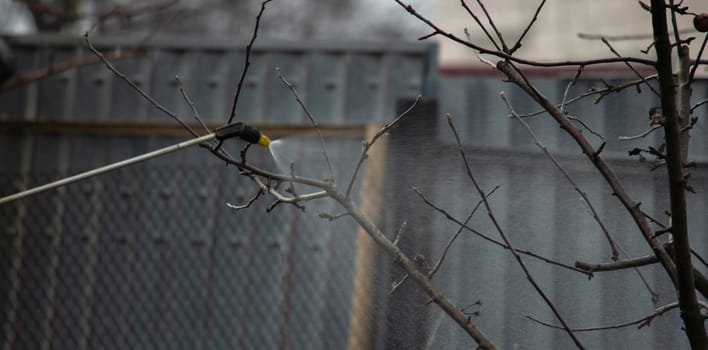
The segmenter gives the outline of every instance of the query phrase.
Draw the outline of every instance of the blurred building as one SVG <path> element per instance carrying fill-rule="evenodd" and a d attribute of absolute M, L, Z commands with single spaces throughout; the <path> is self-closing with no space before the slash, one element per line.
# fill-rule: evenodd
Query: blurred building
<path fill-rule="evenodd" d="M 560 60 L 609 57 L 613 55 L 599 39 L 589 40 L 579 38 L 579 34 L 602 35 L 607 36 L 611 41 L 613 37 L 638 38 L 637 40 L 620 40 L 611 42 L 614 48 L 623 55 L 644 56 L 639 50 L 646 50 L 652 41 L 650 14 L 641 8 L 637 1 L 618 1 L 548 0 L 534 25 L 517 54 L 525 58 L 539 60 Z M 510 47 L 517 40 L 532 18 L 540 1 L 514 0 L 484 1 L 487 9 Z M 437 7 L 430 17 L 443 28 L 460 37 L 465 39 L 464 28 L 468 29 L 473 42 L 483 44 L 487 47 L 493 47 L 473 19 L 461 6 L 459 1 L 437 1 Z M 440 63 L 445 66 L 465 66 L 478 65 L 479 61 L 470 49 L 442 38 L 438 38 L 440 48 Z M 702 35 L 694 31 L 691 23 L 693 16 L 678 17 L 678 26 L 681 31 L 687 30 L 687 36 L 697 37 L 692 46 L 696 51 L 701 43 Z M 681 3 L 697 13 L 708 11 L 708 7 L 704 2 L 697 0 L 686 0 Z M 486 26 L 487 22 L 476 1 L 465 1 Z"/>

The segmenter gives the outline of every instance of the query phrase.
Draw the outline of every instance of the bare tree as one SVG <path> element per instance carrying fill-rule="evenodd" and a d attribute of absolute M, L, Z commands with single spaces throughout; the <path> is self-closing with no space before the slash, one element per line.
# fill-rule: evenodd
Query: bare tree
<path fill-rule="evenodd" d="M 691 59 L 687 44 L 694 38 L 683 36 L 677 25 L 677 16 L 692 16 L 697 32 L 705 32 L 705 15 L 693 13 L 689 8 L 673 1 L 653 0 L 650 4 L 638 3 L 652 18 L 653 48 L 657 59 L 623 56 L 617 52 L 606 38 L 600 37 L 615 57 L 603 59 L 549 62 L 527 60 L 516 54 L 527 34 L 544 8 L 545 1 L 541 1 L 524 32 L 513 43 L 503 36 L 503 28 L 497 28 L 493 18 L 486 9 L 483 1 L 477 1 L 479 10 L 475 10 L 463 0 L 461 5 L 475 23 L 487 36 L 493 47 L 488 47 L 454 35 L 430 20 L 411 6 L 396 0 L 401 7 L 431 28 L 432 33 L 421 38 L 441 36 L 465 46 L 479 54 L 491 56 L 494 62 L 484 59 L 504 75 L 507 80 L 521 88 L 580 146 L 582 152 L 593 165 L 612 189 L 614 195 L 622 204 L 654 254 L 650 263 L 660 263 L 675 287 L 686 334 L 693 349 L 705 349 L 708 345 L 702 311 L 704 303 L 697 299 L 696 287 L 705 298 L 706 290 L 699 286 L 706 278 L 693 268 L 687 223 L 686 191 L 693 191 L 688 180 L 690 163 L 687 158 L 690 132 L 697 119 L 692 116 L 691 86 L 697 66 L 702 64 L 701 57 L 706 44 L 705 37 L 697 55 Z M 671 225 L 655 233 L 651 228 L 649 218 L 629 195 L 611 167 L 602 157 L 603 144 L 594 146 L 582 132 L 583 126 L 565 112 L 568 92 L 583 72 L 583 68 L 608 63 L 620 63 L 638 77 L 638 81 L 620 88 L 608 86 L 603 90 L 580 96 L 574 101 L 598 94 L 602 96 L 632 86 L 646 86 L 661 99 L 661 114 L 652 113 L 651 129 L 638 135 L 639 138 L 661 128 L 664 132 L 664 145 L 646 151 L 658 157 L 666 165 L 668 181 Z M 576 66 L 578 72 L 567 87 L 563 100 L 558 103 L 549 100 L 524 74 L 524 67 L 550 68 Z M 511 116 L 523 123 L 538 145 L 571 182 L 573 182 L 505 98 Z M 601 271 L 637 267 L 624 261 L 618 261 L 601 268 L 579 262 L 577 265 L 590 271 Z M 540 289 L 539 293 L 554 311 L 562 327 L 573 338 L 573 332 Z M 657 72 L 645 76 L 636 69 L 637 65 L 649 67 Z M 675 58 L 678 62 L 678 74 L 674 76 L 671 64 Z M 629 155 L 638 155 L 646 150 L 633 150 Z M 658 78 L 658 88 L 648 82 Z M 662 235 L 671 237 L 662 242 Z M 532 284 L 536 285 L 532 277 L 528 276 Z M 584 193 L 574 184 L 579 193 Z M 522 259 L 517 259 L 522 268 Z M 583 347 L 576 340 L 576 346 Z"/>
<path fill-rule="evenodd" d="M 675 308 L 680 310 L 686 334 L 693 349 L 705 349 L 708 345 L 701 309 L 706 305 L 696 296 L 696 289 L 705 297 L 708 293 L 704 277 L 693 268 L 688 234 L 685 192 L 691 190 L 687 168 L 691 165 L 687 158 L 688 136 L 695 120 L 691 115 L 690 85 L 701 57 L 706 40 L 693 61 L 676 26 L 676 16 L 694 16 L 697 30 L 705 32 L 705 15 L 698 15 L 672 1 L 652 0 L 650 5 L 639 2 L 652 16 L 655 59 L 621 56 L 602 59 L 550 62 L 530 61 L 515 54 L 546 3 L 541 1 L 526 29 L 516 42 L 507 42 L 503 35 L 503 29 L 495 26 L 493 18 L 479 0 L 480 10 L 473 10 L 462 0 L 462 7 L 486 34 L 493 47 L 488 48 L 452 34 L 428 19 L 411 6 L 396 0 L 399 5 L 432 29 L 432 33 L 424 37 L 443 36 L 495 60 L 491 65 L 531 97 L 578 145 L 585 156 L 612 189 L 614 195 L 626 210 L 629 217 L 639 230 L 653 254 L 638 261 L 624 258 L 608 264 L 577 263 L 575 269 L 588 273 L 618 269 L 636 268 L 642 264 L 660 263 L 671 280 L 678 296 L 677 302 L 659 307 L 656 311 L 629 325 L 647 323 L 662 313 Z M 650 153 L 666 164 L 670 192 L 671 225 L 658 231 L 651 230 L 651 219 L 629 195 L 602 153 L 605 143 L 595 146 L 582 132 L 583 124 L 564 112 L 567 105 L 581 99 L 602 96 L 635 86 L 646 86 L 661 97 L 661 113 L 652 118 L 649 132 L 664 129 L 666 146 L 638 151 L 634 154 Z M 342 213 L 322 215 L 330 221 L 346 216 L 352 217 L 406 274 L 393 290 L 405 280 L 411 280 L 451 319 L 470 336 L 480 349 L 495 349 L 495 345 L 462 307 L 453 303 L 431 280 L 444 262 L 447 248 L 432 267 L 422 262 L 420 258 L 402 250 L 398 244 L 405 225 L 396 232 L 384 232 L 351 197 L 351 190 L 372 147 L 394 127 L 404 122 L 407 115 L 420 102 L 420 96 L 410 108 L 382 127 L 363 143 L 361 155 L 348 182 L 338 184 L 330 174 L 322 180 L 300 176 L 294 170 L 287 174 L 275 173 L 254 166 L 247 160 L 248 146 L 238 155 L 230 155 L 217 141 L 201 144 L 213 155 L 236 168 L 253 183 L 257 194 L 245 205 L 233 207 L 242 211 L 254 201 L 269 195 L 275 200 L 269 208 L 282 204 L 300 206 L 309 201 L 329 198 L 340 205 Z M 495 240 L 438 207 L 421 192 L 417 192 L 424 202 L 464 229 L 508 250 L 540 297 L 552 311 L 557 322 L 547 325 L 563 329 L 579 349 L 585 348 L 575 333 L 585 330 L 572 328 L 563 318 L 564 310 L 560 310 L 526 266 L 528 259 L 538 259 L 553 265 L 563 265 L 532 252 L 516 249 L 487 199 L 493 190 L 483 190 L 470 164 L 451 118 L 449 124 L 458 146 L 460 162 L 480 199 L 474 207 L 483 209 L 501 240 Z M 587 67 L 608 63 L 622 63 L 637 75 L 637 81 L 620 86 L 611 86 L 568 99 L 568 92 Z M 577 67 L 577 73 L 568 86 L 561 102 L 550 101 L 524 74 L 524 66 L 549 68 L 567 66 Z M 525 123 L 524 119 L 502 95 L 511 116 L 525 126 L 538 146 L 585 200 L 598 224 L 603 227 L 601 218 L 581 189 Z M 113 66 L 108 59 L 92 46 L 87 35 L 87 45 L 115 74 L 126 81 L 153 104 L 188 129 L 195 137 L 212 131 L 205 126 L 203 131 L 192 130 L 175 114 L 161 106 Z M 262 2 L 246 55 L 246 63 L 234 97 L 232 111 L 236 108 L 242 83 L 248 71 L 251 48 L 257 37 L 261 18 L 269 0 Z M 308 117 L 314 129 L 318 128 L 317 122 L 286 77 L 280 76 Z M 611 235 L 605 231 L 614 258 L 619 259 L 620 252 Z M 675 81 L 672 70 L 672 55 L 675 48 L 677 53 L 679 70 Z M 653 67 L 657 73 L 642 75 L 635 65 Z M 331 169 L 324 139 L 321 139 L 324 159 Z M 672 20 L 673 39 L 670 34 L 667 16 Z M 232 112 L 226 123 L 231 123 L 235 116 Z M 290 184 L 285 190 L 280 189 L 280 184 Z M 658 88 L 649 83 L 658 79 Z M 184 99 L 189 102 L 188 93 L 183 91 Z M 291 184 L 299 184 L 297 193 Z M 447 246 L 454 244 L 455 235 Z"/>

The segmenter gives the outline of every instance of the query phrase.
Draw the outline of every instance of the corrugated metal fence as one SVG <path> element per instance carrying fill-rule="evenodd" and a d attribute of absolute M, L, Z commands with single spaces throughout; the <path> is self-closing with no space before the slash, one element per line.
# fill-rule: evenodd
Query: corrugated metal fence
<path fill-rule="evenodd" d="M 18 202 L 0 207 L 0 293 L 3 297 L 0 337 L 3 348 L 275 348 L 287 349 L 374 348 L 468 348 L 471 341 L 409 282 L 389 297 L 390 284 L 402 276 L 387 256 L 379 254 L 370 274 L 375 289 L 355 292 L 356 226 L 347 217 L 329 224 L 316 217 L 320 212 L 338 213 L 328 201 L 310 203 L 305 213 L 281 206 L 266 214 L 267 200 L 244 211 L 229 210 L 223 203 L 244 204 L 254 193 L 248 181 L 197 147 Z M 435 75 L 434 48 L 420 45 L 308 44 L 264 43 L 257 47 L 236 116 L 263 126 L 298 126 L 307 120 L 288 90 L 278 81 L 275 66 L 296 86 L 321 124 L 358 124 L 384 121 L 395 115 L 396 99 L 422 94 L 438 98 L 420 116 L 395 130 L 387 154 L 384 188 L 361 188 L 361 202 L 383 194 L 383 225 L 393 233 L 404 219 L 410 222 L 402 242 L 404 249 L 432 264 L 458 227 L 428 208 L 409 190 L 413 185 L 462 220 L 477 202 L 442 114 L 452 114 L 483 187 L 500 186 L 491 198 L 496 213 L 514 244 L 569 264 L 577 260 L 607 262 L 610 256 L 602 234 L 569 184 L 535 148 L 523 128 L 510 119 L 497 93 L 504 89 L 518 113 L 534 112 L 537 108 L 521 92 L 493 78 Z M 101 65 L 88 65 L 0 94 L 2 194 L 161 147 L 183 139 L 168 118 L 149 105 Z M 571 344 L 563 332 L 534 324 L 524 314 L 552 322 L 551 313 L 527 283 L 509 253 L 466 233 L 456 241 L 435 281 L 452 300 L 469 313 L 501 348 L 569 348 Z M 203 118 L 212 125 L 224 121 L 243 58 L 243 48 L 232 43 L 153 39 L 147 41 L 97 38 L 93 43 L 106 53 L 142 48 L 137 57 L 117 61 L 118 68 L 182 117 L 192 113 L 177 91 L 174 76 L 179 75 Z M 666 223 L 664 170 L 648 171 L 649 164 L 626 158 L 627 149 L 660 144 L 661 134 L 626 143 L 616 137 L 636 134 L 648 128 L 647 107 L 658 103 L 649 94 L 628 91 L 607 97 L 601 105 L 584 102 L 571 105 L 569 111 L 606 138 L 605 154 L 644 210 Z M 636 272 L 599 273 L 591 280 L 578 273 L 529 260 L 531 271 L 574 327 L 586 327 L 628 321 L 649 313 L 655 305 Z M 607 187 L 577 152 L 577 147 L 547 118 L 539 116 L 528 119 L 541 139 L 556 154 L 586 192 L 630 257 L 650 253 Z M 669 312 L 641 330 L 631 328 L 581 334 L 587 348 L 685 348 L 677 312 Z M 694 250 L 708 254 L 706 206 L 708 143 L 701 121 L 694 130 L 690 157 L 699 162 L 690 181 L 698 194 L 689 196 Z M 83 57 L 88 54 L 81 40 L 35 37 L 11 39 L 23 71 Z M 345 181 L 360 150 L 361 127 L 352 127 L 346 137 L 327 138 L 338 177 Z M 287 137 L 289 158 L 298 160 L 297 171 L 318 177 L 324 169 L 316 139 Z M 653 266 L 640 270 L 663 304 L 674 299 L 663 271 Z M 372 302 L 365 339 L 351 339 L 352 310 Z M 561 79 L 534 79 L 548 96 L 560 100 L 566 83 Z M 265 168 L 277 169 L 270 156 L 260 149 L 251 149 L 248 157 Z M 483 213 L 477 213 L 470 225 L 495 236 Z M 708 96 L 708 84 L 700 80 L 694 87 L 694 100 Z M 590 79 L 579 82 L 570 95 L 600 84 Z M 238 143 L 228 148 L 238 153 Z"/>
<path fill-rule="evenodd" d="M 0 339 L 3 349 L 160 348 L 326 349 L 343 348 L 358 341 L 349 339 L 350 310 L 357 302 L 352 291 L 356 236 L 354 222 L 345 218 L 331 225 L 317 217 L 317 213 L 338 213 L 329 201 L 309 203 L 305 213 L 283 204 L 266 214 L 271 199 L 262 199 L 247 210 L 233 211 L 225 203 L 244 204 L 255 194 L 255 187 L 234 168 L 226 167 L 205 151 L 196 147 L 0 207 L 0 300 Z M 0 95 L 2 121 L 0 193 L 5 194 L 185 140 L 184 132 L 175 131 L 174 122 L 146 102 L 100 63 L 67 70 Z M 358 155 L 365 123 L 392 118 L 395 98 L 420 94 L 425 88 L 431 47 L 420 45 L 311 44 L 261 43 L 254 49 L 251 68 L 237 111 L 237 119 L 252 122 L 281 134 L 296 131 L 307 119 L 288 89 L 277 79 L 276 67 L 296 87 L 321 124 L 344 123 L 337 138 L 327 137 L 338 180 L 346 182 Z M 118 68 L 162 104 L 189 121 L 192 112 L 177 90 L 175 75 L 179 76 L 205 122 L 213 125 L 225 122 L 245 55 L 242 44 L 181 39 L 124 40 L 95 38 L 94 45 L 107 54 L 135 53 L 135 57 L 116 61 Z M 93 57 L 81 40 L 43 36 L 10 38 L 21 73 Z M 288 151 L 280 156 L 299 160 L 320 156 L 314 138 L 286 138 Z M 268 169 L 279 170 L 266 150 L 252 148 L 248 159 Z M 317 177 L 325 172 L 323 161 L 298 162 L 297 173 Z M 236 155 L 243 145 L 229 142 L 224 146 Z"/>
<path fill-rule="evenodd" d="M 532 139 L 519 123 L 511 118 L 499 94 L 503 90 L 519 114 L 536 112 L 539 108 L 521 91 L 492 77 L 444 76 L 437 81 L 438 112 L 428 116 L 428 121 L 409 122 L 395 131 L 401 135 L 392 138 L 390 153 L 395 154 L 395 179 L 388 179 L 399 187 L 389 198 L 397 204 L 396 215 L 388 230 L 393 232 L 404 219 L 409 221 L 405 236 L 410 240 L 404 246 L 411 255 L 422 255 L 430 266 L 438 259 L 459 227 L 423 203 L 409 188 L 416 186 L 432 201 L 463 222 L 480 199 L 470 181 L 444 114 L 450 113 L 462 138 L 475 175 L 485 190 L 500 186 L 490 198 L 496 216 L 514 246 L 571 265 L 576 261 L 593 262 L 610 262 L 610 250 L 601 230 L 572 186 L 534 144 Z M 564 332 L 531 322 L 526 316 L 558 324 L 550 310 L 531 286 L 510 253 L 468 232 L 464 232 L 453 245 L 441 270 L 434 280 L 457 305 L 462 306 L 501 349 L 565 349 L 575 347 Z M 530 271 L 572 327 L 580 328 L 613 325 L 638 319 L 651 313 L 656 306 L 676 301 L 675 293 L 663 269 L 658 266 L 641 267 L 639 271 L 599 272 L 590 280 L 585 275 L 525 257 Z M 603 155 L 608 159 L 631 195 L 646 213 L 668 226 L 668 190 L 663 166 L 654 171 L 651 156 L 644 163 L 627 153 L 635 147 L 659 147 L 664 136 L 659 132 L 638 140 L 620 141 L 619 136 L 637 135 L 649 128 L 648 109 L 660 103 L 649 93 L 630 90 L 608 96 L 597 106 L 591 100 L 569 105 L 569 114 L 578 117 L 593 131 L 604 136 L 604 140 L 584 130 L 596 147 L 607 141 Z M 547 115 L 526 118 L 539 138 L 558 158 L 563 166 L 586 193 L 607 227 L 625 251 L 622 258 L 650 255 L 651 251 L 607 185 L 569 137 Z M 463 348 L 469 346 L 468 337 L 438 310 L 430 306 L 428 298 L 412 284 L 400 288 L 390 299 L 384 290 L 377 297 L 385 302 L 378 317 L 385 319 L 385 335 L 378 345 L 385 348 Z M 653 320 L 650 327 L 638 329 L 634 326 L 610 330 L 580 333 L 579 337 L 589 349 L 641 348 L 646 349 L 688 348 L 677 309 Z M 708 255 L 708 208 L 707 135 L 703 118 L 705 106 L 694 111 L 700 121 L 692 131 L 690 158 L 698 167 L 690 169 L 690 183 L 697 193 L 688 196 L 690 234 L 694 250 L 703 256 Z M 538 77 L 531 80 L 553 101 L 561 101 L 568 80 Z M 493 238 L 501 239 L 481 207 L 469 225 Z M 603 86 L 599 80 L 586 79 L 570 90 L 569 98 Z M 708 97 L 706 81 L 696 81 L 693 91 L 694 103 Z M 399 268 L 393 268 L 382 284 L 388 286 L 403 276 Z M 642 278 L 657 295 L 656 305 Z M 705 273 L 708 268 L 695 259 L 696 267 Z M 609 80 L 610 85 L 622 82 Z"/>

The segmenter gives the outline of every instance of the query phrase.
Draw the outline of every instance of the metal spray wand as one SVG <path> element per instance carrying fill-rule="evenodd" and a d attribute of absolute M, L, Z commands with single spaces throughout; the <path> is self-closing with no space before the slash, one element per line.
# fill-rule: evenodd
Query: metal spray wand
<path fill-rule="evenodd" d="M 242 122 L 236 122 L 217 129 L 212 133 L 188 140 L 147 153 L 88 171 L 16 193 L 11 195 L 0 198 L 0 204 L 8 203 L 19 199 L 85 179 L 117 169 L 180 150 L 210 140 L 215 139 L 220 141 L 235 137 L 239 137 L 247 142 L 261 145 L 267 148 L 270 144 L 270 139 L 255 128 Z"/>

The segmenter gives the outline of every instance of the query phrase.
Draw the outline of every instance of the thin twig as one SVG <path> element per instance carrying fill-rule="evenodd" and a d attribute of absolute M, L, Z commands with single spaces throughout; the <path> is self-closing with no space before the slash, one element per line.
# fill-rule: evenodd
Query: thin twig
<path fill-rule="evenodd" d="M 397 232 L 392 243 L 395 246 L 397 246 L 403 233 L 404 233 L 407 225 L 407 221 L 404 220 L 401 225 L 397 231 Z"/>
<path fill-rule="evenodd" d="M 657 74 L 652 74 L 652 75 L 620 85 L 612 86 L 608 86 L 602 89 L 593 89 L 570 99 L 566 102 L 565 106 L 578 102 L 588 97 L 600 94 L 601 95 L 598 100 L 607 95 L 614 92 L 619 92 L 627 88 L 639 85 L 645 81 L 653 80 L 657 78 Z M 545 110 L 540 110 L 525 114 L 520 114 L 520 117 L 524 118 L 538 115 L 548 112 Z M 556 107 L 560 108 L 560 103 Z M 599 101 L 595 101 L 596 104 Z"/>
<path fill-rule="evenodd" d="M 453 216 L 448 212 L 435 204 L 416 188 L 413 188 L 414 191 L 425 203 L 436 211 L 443 215 L 449 220 L 462 227 L 468 231 L 489 242 L 504 249 L 509 250 L 509 247 L 503 242 L 498 241 L 483 233 L 465 224 L 461 221 Z M 586 275 L 588 278 L 592 278 L 593 274 L 585 270 L 547 258 L 532 252 L 520 249 L 515 249 L 519 253 L 534 258 L 549 264 L 553 265 Z"/>
<path fill-rule="evenodd" d="M 586 194 L 560 164 L 560 163 L 548 150 L 540 141 L 528 124 L 524 120 L 520 118 L 502 92 L 501 97 L 505 103 L 511 115 L 515 117 L 525 128 L 532 138 L 537 147 L 542 150 L 547 157 L 551 160 L 554 165 L 571 184 L 576 192 L 580 195 L 582 200 L 591 216 L 600 227 L 610 246 L 612 254 L 612 260 L 618 260 L 620 250 L 625 255 L 627 255 L 626 251 L 620 246 L 601 220 L 599 215 Z M 649 284 L 643 274 L 637 268 L 635 271 L 649 292 L 652 296 L 652 300 L 656 300 L 659 296 Z M 597 157 L 602 149 L 602 145 L 597 151 L 595 157 Z"/>
<path fill-rule="evenodd" d="M 544 6 L 546 1 L 547 0 L 542 0 L 540 4 L 537 7 L 533 17 L 524 30 L 520 36 L 517 41 L 512 47 L 510 50 L 510 54 L 512 54 L 518 49 L 522 46 L 522 42 L 524 38 L 528 33 L 537 19 L 540 12 Z"/>
<path fill-rule="evenodd" d="M 90 51 L 96 55 L 106 66 L 112 72 L 121 79 L 130 85 L 131 88 L 136 91 L 145 99 L 156 108 L 169 116 L 176 121 L 193 136 L 198 136 L 198 134 L 187 124 L 183 121 L 173 112 L 163 106 L 144 91 L 123 73 L 118 70 L 106 59 L 104 55 L 95 48 L 91 43 L 88 36 L 88 31 L 84 35 L 84 39 Z"/>
<path fill-rule="evenodd" d="M 207 133 L 211 133 L 211 131 L 207 125 L 203 121 L 193 102 L 189 97 L 185 89 L 184 88 L 182 80 L 177 75 L 175 78 L 178 84 L 178 88 L 184 100 L 188 105 L 191 109 L 193 118 L 200 124 Z"/>
<path fill-rule="evenodd" d="M 708 103 L 708 99 L 705 99 L 698 102 L 691 107 L 690 111 L 693 112 L 699 107 L 707 103 Z"/>
<path fill-rule="evenodd" d="M 708 43 L 708 32 L 705 36 L 704 34 L 704 39 L 702 43 L 697 56 L 694 63 L 689 76 L 689 84 L 692 83 L 697 69 L 700 64 L 700 61 L 707 43 Z M 693 109 L 690 110 L 693 111 Z"/>
<path fill-rule="evenodd" d="M 234 205 L 230 203 L 226 203 L 227 207 L 237 210 L 241 210 L 250 207 L 264 192 L 263 188 L 259 187 L 258 190 L 255 195 L 251 198 L 249 200 L 246 204 L 242 205 Z"/>
<path fill-rule="evenodd" d="M 334 174 L 333 167 L 328 154 L 326 144 L 323 136 L 317 122 L 316 121 L 309 109 L 300 97 L 295 88 L 282 74 L 279 68 L 276 68 L 276 71 L 280 80 L 288 87 L 298 103 L 309 119 L 313 127 L 317 133 L 321 143 L 322 148 L 322 152 L 328 167 L 329 174 L 329 178 L 332 182 L 335 179 Z"/>
<path fill-rule="evenodd" d="M 431 299 L 429 300 L 437 305 L 477 343 L 477 348 L 483 350 L 489 350 L 497 348 L 494 345 L 479 327 L 466 315 L 459 310 L 439 289 L 435 287 L 425 273 L 420 270 L 420 264 L 409 257 L 386 236 L 374 222 L 355 205 L 352 200 L 343 193 L 335 189 L 333 185 L 329 185 L 328 190 L 330 197 L 339 203 L 343 208 L 351 213 L 354 219 L 369 235 L 393 260 L 397 264 L 405 270 L 411 280 L 415 281 L 423 292 Z"/>
<path fill-rule="evenodd" d="M 599 133 L 595 131 L 581 119 L 567 114 L 567 118 L 581 125 L 582 127 L 593 135 L 597 137 L 601 140 L 605 140 L 604 136 Z"/>
<path fill-rule="evenodd" d="M 691 249 L 691 254 L 699 260 L 704 266 L 704 267 L 708 267 L 708 262 L 699 254 L 695 251 L 696 250 Z"/>
<path fill-rule="evenodd" d="M 545 145 L 543 145 L 528 124 L 516 113 L 503 92 L 499 95 L 506 105 L 509 112 L 526 130 L 533 140 L 534 144 L 547 156 L 580 196 L 590 211 L 591 215 L 603 232 L 610 246 L 612 253 L 612 259 L 617 260 L 619 254 L 617 249 L 615 240 L 602 221 L 587 195 L 579 186 L 575 180 L 570 175 L 561 165 L 557 159 L 550 153 Z"/>
<path fill-rule="evenodd" d="M 619 200 L 630 215 L 646 241 L 650 246 L 671 278 L 672 282 L 676 282 L 676 267 L 672 260 L 659 241 L 652 237 L 653 232 L 638 205 L 628 194 L 617 176 L 604 158 L 599 156 L 599 149 L 595 149 L 581 132 L 553 103 L 533 86 L 528 84 L 515 67 L 509 62 L 500 61 L 497 66 L 499 70 L 503 72 L 509 80 L 521 88 L 542 107 L 546 110 L 549 114 L 567 134 L 571 136 L 611 188 L 615 197 Z"/>
<path fill-rule="evenodd" d="M 374 145 L 377 140 L 395 126 L 416 107 L 423 97 L 419 94 L 414 102 L 404 111 L 393 120 L 386 124 L 380 129 L 376 133 L 369 141 L 364 141 L 363 144 L 362 153 L 356 165 L 346 189 L 345 194 L 348 198 L 349 197 L 358 173 L 363 163 L 368 157 L 368 150 Z"/>
<path fill-rule="evenodd" d="M 325 219 L 331 222 L 343 217 L 351 216 L 351 214 L 347 212 L 337 214 L 321 213 L 318 215 L 320 218 Z"/>
<path fill-rule="evenodd" d="M 635 325 L 638 325 L 638 329 L 649 326 L 651 321 L 655 318 L 662 315 L 667 311 L 674 309 L 678 307 L 678 302 L 675 302 L 656 308 L 653 312 L 646 316 L 636 320 L 617 324 L 597 327 L 581 328 L 574 328 L 573 332 L 589 332 L 623 328 Z M 541 325 L 558 329 L 564 329 L 560 326 L 542 321 L 527 315 L 526 318 Z M 701 306 L 705 308 L 705 304 Z"/>
<path fill-rule="evenodd" d="M 325 190 L 311 193 L 288 197 L 283 195 L 273 188 L 268 186 L 264 183 L 257 177 L 253 176 L 252 179 L 262 190 L 268 193 L 274 197 L 278 203 L 298 204 L 297 203 L 311 200 L 321 198 L 328 196 L 328 192 Z"/>
<path fill-rule="evenodd" d="M 677 21 L 674 0 L 669 0 L 670 6 L 671 21 L 672 23 L 674 40 L 676 45 L 679 45 L 681 42 L 678 26 Z M 683 0 L 681 0 L 682 3 Z"/>
<path fill-rule="evenodd" d="M 580 341 L 569 327 L 562 316 L 559 311 L 550 299 L 538 284 L 524 263 L 520 255 L 513 246 L 498 222 L 484 193 L 477 181 L 473 173 L 458 134 L 451 117 L 447 115 L 448 123 L 453 133 L 468 176 L 473 184 L 475 189 L 481 197 L 488 215 L 496 230 L 507 246 L 520 267 L 533 287 L 541 297 L 556 317 L 563 327 L 578 349 L 585 349 Z"/>
<path fill-rule="evenodd" d="M 455 241 L 463 231 L 465 227 L 460 226 L 455 234 L 451 238 L 448 242 L 441 255 L 438 259 L 433 267 L 428 274 L 428 277 L 431 278 L 435 275 L 442 265 L 447 255 L 449 250 Z M 483 201 L 479 200 L 464 221 L 464 223 L 466 226 L 481 205 Z M 491 195 L 501 186 L 497 185 L 487 192 L 487 197 L 491 196 Z"/>
<path fill-rule="evenodd" d="M 511 53 L 504 39 L 502 34 L 498 29 L 495 24 L 491 16 L 487 10 L 482 0 L 477 0 L 477 2 L 480 7 L 484 13 L 486 18 L 487 18 L 488 22 L 496 34 L 502 46 L 503 51 L 506 53 Z"/>
<path fill-rule="evenodd" d="M 662 124 L 656 124 L 654 125 L 653 125 L 647 130 L 639 134 L 632 136 L 619 136 L 618 139 L 624 141 L 630 140 L 634 140 L 646 137 L 647 136 L 656 130 L 662 128 Z"/>
<path fill-rule="evenodd" d="M 642 211 L 642 215 L 646 218 L 651 222 L 664 229 L 668 226 L 664 224 L 653 217 L 647 213 Z"/>
<path fill-rule="evenodd" d="M 628 62 L 624 62 L 624 63 L 628 68 L 634 72 L 636 76 L 642 80 L 656 96 L 660 96 L 659 92 L 640 74 L 632 64 Z M 622 57 L 607 40 L 603 38 L 602 41 L 610 50 L 613 53 L 618 57 Z"/>
<path fill-rule="evenodd" d="M 654 254 L 640 257 L 606 263 L 596 264 L 578 261 L 576 261 L 575 266 L 586 271 L 591 272 L 613 271 L 631 268 L 636 268 L 657 263 L 659 261 Z"/>
<path fill-rule="evenodd" d="M 256 20 L 250 41 L 246 48 L 245 59 L 244 67 L 241 73 L 241 76 L 237 85 L 236 91 L 234 97 L 230 115 L 226 124 L 230 124 L 235 117 L 236 109 L 240 94 L 242 90 L 243 83 L 247 74 L 248 70 L 250 66 L 250 58 L 252 47 L 257 37 L 259 27 L 262 14 L 264 13 L 266 4 L 273 0 L 266 0 L 261 3 L 261 7 L 257 15 Z"/>
<path fill-rule="evenodd" d="M 465 46 L 478 51 L 483 54 L 488 54 L 493 55 L 502 59 L 521 64 L 540 67 L 548 67 L 577 66 L 581 65 L 588 66 L 602 64 L 624 62 L 631 62 L 651 66 L 655 66 L 655 61 L 648 59 L 633 57 L 611 58 L 607 58 L 584 60 L 550 61 L 544 62 L 525 59 L 517 57 L 502 51 L 488 49 L 469 41 L 464 40 L 457 36 L 443 30 L 426 17 L 417 12 L 413 6 L 404 3 L 400 0 L 394 0 L 410 14 L 434 30 L 438 31 L 440 35 Z"/>
<path fill-rule="evenodd" d="M 478 17 L 469 7 L 464 0 L 461 0 L 461 5 L 467 12 L 475 21 L 485 34 L 487 37 L 497 50 L 501 51 L 501 49 L 494 38 L 483 24 Z M 471 41 L 469 34 L 466 30 L 465 33 L 468 37 L 468 41 Z"/>
<path fill-rule="evenodd" d="M 391 288 L 388 293 L 389 296 L 394 294 L 399 287 L 408 279 L 409 276 L 406 272 L 400 280 L 396 281 L 392 284 Z"/>
<path fill-rule="evenodd" d="M 565 106 L 566 105 L 567 97 L 571 87 L 574 86 L 581 75 L 584 69 L 584 66 L 579 66 L 574 76 L 569 82 L 566 86 L 561 103 L 559 108 L 563 113 L 567 113 Z"/>
<path fill-rule="evenodd" d="M 579 39 L 592 40 L 600 40 L 604 38 L 609 41 L 626 41 L 649 40 L 653 40 L 653 33 L 639 34 L 615 35 L 598 34 L 582 33 L 578 33 L 577 35 Z M 697 31 L 693 28 L 687 28 L 679 30 L 679 34 L 695 33 Z"/>

